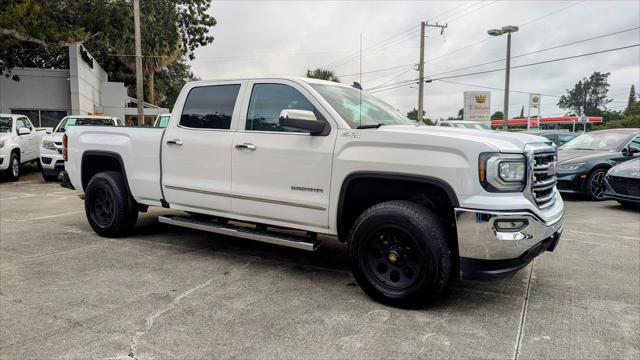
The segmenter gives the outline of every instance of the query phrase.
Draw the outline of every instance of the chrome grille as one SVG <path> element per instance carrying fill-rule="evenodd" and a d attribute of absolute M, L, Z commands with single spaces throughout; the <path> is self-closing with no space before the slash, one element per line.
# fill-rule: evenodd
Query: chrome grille
<path fill-rule="evenodd" d="M 557 150 L 554 148 L 550 148 L 537 149 L 533 154 L 532 159 L 531 194 L 534 201 L 540 209 L 552 206 L 555 202 L 555 188 L 557 181 L 556 175 L 557 155 Z"/>

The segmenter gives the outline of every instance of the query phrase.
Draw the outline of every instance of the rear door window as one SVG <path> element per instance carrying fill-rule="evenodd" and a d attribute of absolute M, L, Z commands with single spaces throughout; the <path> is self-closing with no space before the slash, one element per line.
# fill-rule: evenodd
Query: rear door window
<path fill-rule="evenodd" d="M 180 125 L 186 127 L 192 128 L 213 129 L 230 129 L 232 117 L 236 101 L 240 88 L 240 84 L 231 84 L 229 85 L 217 85 L 196 87 L 190 90 L 184 105 L 180 120 Z"/>

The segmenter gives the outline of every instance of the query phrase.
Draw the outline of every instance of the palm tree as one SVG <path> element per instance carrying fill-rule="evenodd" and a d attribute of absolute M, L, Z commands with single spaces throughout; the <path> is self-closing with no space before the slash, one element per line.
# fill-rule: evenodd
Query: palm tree
<path fill-rule="evenodd" d="M 319 68 L 317 68 L 313 70 L 307 70 L 306 77 L 311 78 L 326 80 L 335 82 L 339 82 L 339 80 L 333 71 Z"/>

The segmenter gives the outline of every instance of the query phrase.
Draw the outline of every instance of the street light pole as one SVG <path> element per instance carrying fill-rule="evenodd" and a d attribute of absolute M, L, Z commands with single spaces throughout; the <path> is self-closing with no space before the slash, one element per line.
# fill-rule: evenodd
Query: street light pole
<path fill-rule="evenodd" d="M 508 131 L 509 95 L 510 71 L 510 63 L 511 41 L 511 32 L 509 32 L 507 38 L 507 45 L 506 64 L 505 85 L 503 113 L 503 131 Z"/>
<path fill-rule="evenodd" d="M 507 33 L 507 46 L 506 63 L 505 86 L 504 100 L 503 113 L 503 130 L 506 131 L 508 130 L 508 121 L 509 99 L 510 68 L 511 39 L 511 33 L 516 32 L 520 29 L 516 26 L 506 26 L 499 29 L 492 29 L 487 31 L 488 34 L 492 36 L 499 36 Z"/>

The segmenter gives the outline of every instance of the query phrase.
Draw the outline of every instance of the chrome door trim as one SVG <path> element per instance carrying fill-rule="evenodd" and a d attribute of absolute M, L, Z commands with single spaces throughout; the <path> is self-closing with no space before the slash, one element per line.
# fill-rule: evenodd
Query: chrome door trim
<path fill-rule="evenodd" d="M 166 189 L 181 191 L 191 192 L 215 196 L 228 197 L 228 198 L 261 202 L 269 203 L 288 206 L 304 208 L 309 209 L 322 211 L 326 211 L 326 207 L 307 204 L 296 203 L 284 201 L 268 199 L 239 195 L 202 190 L 195 189 L 175 186 L 171 185 L 165 185 Z"/>

